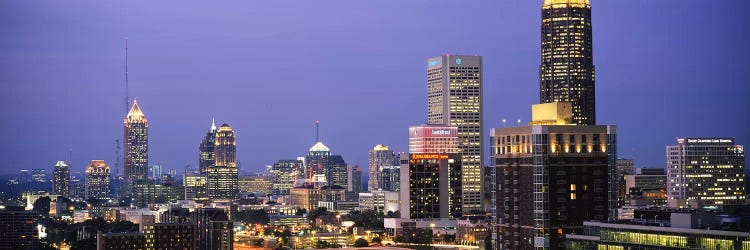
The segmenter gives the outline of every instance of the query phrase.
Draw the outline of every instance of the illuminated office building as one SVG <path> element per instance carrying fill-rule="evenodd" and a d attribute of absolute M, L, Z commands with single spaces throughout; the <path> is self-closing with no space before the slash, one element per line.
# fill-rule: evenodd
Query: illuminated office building
<path fill-rule="evenodd" d="M 126 190 L 129 195 L 132 195 L 132 189 L 133 183 L 137 180 L 142 180 L 147 178 L 148 166 L 148 122 L 144 114 L 135 99 L 131 108 L 124 121 L 124 157 L 125 161 L 124 168 Z"/>
<path fill-rule="evenodd" d="M 369 151 L 369 165 L 368 188 L 370 190 L 383 190 L 383 185 L 382 181 L 383 177 L 383 172 L 385 168 L 391 168 L 398 165 L 396 154 L 385 145 L 380 144 L 375 146 L 373 150 Z"/>
<path fill-rule="evenodd" d="M 409 148 L 408 163 L 400 166 L 400 198 L 402 202 L 400 206 L 401 217 L 405 219 L 427 219 L 450 218 L 460 218 L 466 207 L 462 206 L 462 166 L 459 146 L 458 128 L 440 125 L 424 125 L 409 127 Z"/>
<path fill-rule="evenodd" d="M 458 128 L 459 146 L 462 159 L 462 202 L 465 213 L 483 209 L 482 204 L 482 180 L 484 144 L 482 84 L 482 56 L 443 55 L 438 57 L 430 58 L 427 63 L 428 91 L 428 124 L 454 126 Z"/>
<path fill-rule="evenodd" d="M 204 174 L 188 173 L 183 176 L 183 183 L 185 191 L 185 195 L 184 196 L 186 200 L 205 200 L 207 197 L 206 188 L 207 182 L 207 178 Z"/>
<path fill-rule="evenodd" d="M 667 170 L 668 180 L 667 185 L 668 201 L 669 207 L 682 207 L 705 208 L 718 207 L 726 205 L 741 205 L 746 203 L 745 182 L 745 160 L 744 149 L 742 145 L 736 145 L 734 138 L 679 138 L 676 145 L 667 146 L 666 154 L 667 160 Z"/>
<path fill-rule="evenodd" d="M 63 161 L 59 161 L 54 165 L 53 178 L 53 190 L 54 194 L 61 195 L 67 197 L 70 195 L 70 181 L 71 177 L 70 170 L 67 164 Z"/>
<path fill-rule="evenodd" d="M 236 199 L 239 191 L 239 174 L 236 162 L 236 147 L 235 134 L 233 130 L 228 124 L 224 123 L 216 132 L 215 145 L 215 165 L 205 169 L 207 177 L 207 185 L 206 189 L 207 195 L 210 199 Z"/>
<path fill-rule="evenodd" d="M 97 199 L 105 199 L 110 198 L 110 167 L 102 160 L 92 160 L 89 166 L 85 169 L 86 175 L 86 199 L 94 198 Z"/>
<path fill-rule="evenodd" d="M 304 171 L 303 168 L 303 162 L 299 160 L 280 160 L 273 164 L 270 170 L 272 178 L 272 195 L 288 195 L 290 190 L 294 185 L 298 177 L 300 171 Z"/>
<path fill-rule="evenodd" d="M 564 249 L 564 234 L 582 233 L 583 222 L 589 220 L 606 220 L 616 216 L 617 201 L 616 162 L 616 126 L 590 126 L 544 125 L 507 128 L 495 128 L 491 130 L 491 161 L 495 167 L 495 214 L 497 246 L 501 249 Z"/>
<path fill-rule="evenodd" d="M 272 184 L 272 180 L 270 177 L 252 176 L 243 176 L 239 178 L 239 191 L 245 193 L 257 193 L 255 192 L 266 194 L 271 194 L 273 186 Z"/>
<path fill-rule="evenodd" d="M 7 206 L 0 206 L 0 236 L 0 249 L 39 249 L 40 243 L 39 235 L 37 227 L 40 216 L 36 211 L 25 211 L 24 207 Z"/>
<path fill-rule="evenodd" d="M 545 0 L 542 9 L 541 42 L 540 87 L 540 103 L 563 102 L 572 102 L 573 123 L 583 125 L 596 125 L 595 94 L 595 68 L 593 62 L 591 8 L 589 0 Z"/>
<path fill-rule="evenodd" d="M 216 162 L 216 151 L 215 153 L 216 133 L 217 129 L 214 121 L 212 121 L 211 127 L 202 140 L 199 149 L 199 169 L 200 173 L 205 173 L 206 168 L 214 166 Z"/>

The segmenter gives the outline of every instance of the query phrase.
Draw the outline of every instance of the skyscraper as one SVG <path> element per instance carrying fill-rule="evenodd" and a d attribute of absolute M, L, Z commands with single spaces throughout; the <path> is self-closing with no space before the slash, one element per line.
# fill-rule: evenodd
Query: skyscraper
<path fill-rule="evenodd" d="M 589 220 L 606 220 L 616 215 L 617 191 L 616 166 L 616 126 L 533 125 L 513 128 L 496 128 L 491 130 L 491 151 L 493 155 L 490 160 L 495 164 L 495 208 L 493 216 L 497 225 L 497 243 L 500 249 L 564 249 L 564 234 L 582 233 L 583 222 Z"/>
<path fill-rule="evenodd" d="M 288 195 L 291 189 L 294 185 L 297 179 L 298 175 L 298 171 L 303 170 L 303 165 L 302 161 L 298 160 L 279 160 L 271 166 L 272 184 L 272 195 Z"/>
<path fill-rule="evenodd" d="M 63 161 L 58 161 L 55 165 L 53 173 L 53 188 L 54 194 L 60 195 L 68 197 L 70 193 L 70 170 L 67 164 Z"/>
<path fill-rule="evenodd" d="M 667 184 L 668 206 L 673 207 L 702 207 L 713 208 L 728 205 L 740 205 L 745 204 L 745 163 L 744 146 L 735 144 L 734 138 L 679 138 L 676 145 L 667 146 L 666 154 L 667 160 L 667 173 L 668 179 Z"/>
<path fill-rule="evenodd" d="M 336 186 L 347 188 L 347 166 L 342 156 L 338 155 L 333 155 L 328 147 L 321 142 L 318 142 L 310 148 L 307 156 L 305 156 L 306 171 L 310 180 L 314 175 L 325 176 L 326 182 L 327 185 Z"/>
<path fill-rule="evenodd" d="M 212 120 L 211 128 L 210 129 L 203 138 L 199 147 L 199 169 L 200 173 L 205 173 L 207 168 L 213 166 L 216 162 L 216 155 L 215 148 L 216 134 L 217 130 L 215 122 Z"/>
<path fill-rule="evenodd" d="M 0 206 L 0 249 L 39 249 L 40 241 L 37 227 L 40 216 L 36 211 L 25 211 L 24 207 L 4 206 Z"/>
<path fill-rule="evenodd" d="M 86 175 L 86 199 L 94 198 L 97 199 L 104 199 L 109 198 L 110 192 L 110 167 L 102 160 L 92 160 L 89 166 L 85 169 Z"/>
<path fill-rule="evenodd" d="M 415 219 L 460 218 L 464 212 L 462 205 L 462 166 L 459 146 L 458 127 L 431 125 L 409 127 L 409 164 L 400 168 L 400 197 L 403 201 L 400 206 L 402 218 Z"/>
<path fill-rule="evenodd" d="M 228 124 L 224 123 L 216 132 L 215 147 L 215 156 L 216 158 L 214 166 L 206 168 L 207 178 L 207 184 L 206 191 L 209 198 L 214 199 L 235 199 L 239 191 L 239 174 L 236 162 L 236 147 L 235 134 L 233 130 Z"/>
<path fill-rule="evenodd" d="M 368 190 L 374 190 L 383 189 L 383 173 L 384 169 L 395 166 L 399 165 L 396 158 L 397 158 L 393 151 L 388 148 L 388 146 L 380 144 L 375 146 L 369 153 L 369 163 Z"/>
<path fill-rule="evenodd" d="M 352 166 L 347 168 L 347 191 L 356 194 L 362 192 L 362 168 L 358 166 Z"/>
<path fill-rule="evenodd" d="M 125 185 L 127 194 L 132 195 L 132 188 L 134 181 L 146 179 L 148 170 L 148 122 L 135 98 L 132 106 L 124 121 L 124 160 L 125 158 L 124 172 L 126 179 Z"/>
<path fill-rule="evenodd" d="M 541 52 L 542 58 L 540 68 L 540 103 L 563 102 L 572 102 L 573 123 L 584 125 L 596 125 L 595 94 L 595 68 L 593 63 L 591 6 L 589 0 L 545 0 L 542 9 L 541 44 Z"/>
<path fill-rule="evenodd" d="M 469 213 L 473 211 L 482 209 L 482 183 L 484 138 L 483 134 L 482 87 L 482 56 L 451 55 L 445 55 L 438 57 L 430 58 L 427 63 L 428 91 L 428 124 L 453 126 L 458 127 L 459 148 L 462 155 L 462 188 L 463 194 L 462 198 L 464 213 Z"/>

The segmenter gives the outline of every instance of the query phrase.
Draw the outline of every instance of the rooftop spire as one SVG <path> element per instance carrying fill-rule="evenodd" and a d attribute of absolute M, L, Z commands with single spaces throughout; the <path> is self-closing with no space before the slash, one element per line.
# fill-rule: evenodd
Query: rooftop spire
<path fill-rule="evenodd" d="M 126 120 L 145 120 L 145 116 L 142 111 L 138 104 L 136 99 L 134 99 L 133 102 L 133 104 L 126 118 Z"/>
<path fill-rule="evenodd" d="M 216 131 L 217 129 L 215 122 L 215 120 L 213 117 L 212 120 L 211 131 Z"/>

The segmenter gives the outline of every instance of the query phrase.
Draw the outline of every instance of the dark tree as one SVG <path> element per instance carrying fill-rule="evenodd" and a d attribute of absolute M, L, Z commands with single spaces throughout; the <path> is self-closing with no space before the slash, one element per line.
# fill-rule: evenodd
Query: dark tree
<path fill-rule="evenodd" d="M 45 197 L 38 198 L 33 204 L 33 211 L 34 211 L 44 216 L 44 217 L 48 217 L 49 216 L 51 199 L 49 197 L 45 196 Z"/>
<path fill-rule="evenodd" d="M 368 247 L 369 245 L 369 243 L 364 238 L 360 238 L 356 240 L 354 244 L 355 247 Z"/>
<path fill-rule="evenodd" d="M 245 223 L 252 224 L 257 224 L 266 225 L 270 222 L 270 218 L 268 214 L 265 210 L 260 209 L 258 210 L 247 210 L 239 212 L 238 212 L 237 216 L 237 220 Z"/>

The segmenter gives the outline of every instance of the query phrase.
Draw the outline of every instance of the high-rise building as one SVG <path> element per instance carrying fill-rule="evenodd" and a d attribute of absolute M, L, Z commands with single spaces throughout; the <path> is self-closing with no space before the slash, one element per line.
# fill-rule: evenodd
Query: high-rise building
<path fill-rule="evenodd" d="M 470 213 L 482 209 L 482 180 L 484 144 L 482 84 L 483 80 L 482 56 L 451 55 L 445 55 L 428 59 L 427 71 L 428 83 L 428 124 L 454 126 L 458 128 L 459 146 L 462 159 L 462 203 L 464 213 Z"/>
<path fill-rule="evenodd" d="M 352 166 L 347 168 L 347 191 L 350 192 L 357 194 L 361 192 L 362 190 L 362 168 L 358 166 Z"/>
<path fill-rule="evenodd" d="M 401 198 L 400 210 L 402 218 L 412 219 L 460 218 L 467 208 L 462 205 L 462 191 L 463 174 L 459 144 L 458 127 L 438 125 L 424 125 L 409 128 L 409 152 L 408 164 L 400 167 L 400 194 Z"/>
<path fill-rule="evenodd" d="M 109 198 L 110 194 L 110 167 L 102 160 L 92 160 L 90 164 L 86 169 L 86 199 L 94 198 L 97 199 L 104 199 Z"/>
<path fill-rule="evenodd" d="M 233 250 L 234 234 L 234 230 L 233 223 L 227 212 L 221 209 L 215 208 L 201 208 L 196 210 L 194 217 L 198 229 L 197 240 L 200 249 Z"/>
<path fill-rule="evenodd" d="M 215 148 L 217 127 L 216 126 L 215 121 L 212 120 L 212 123 L 210 129 L 203 138 L 199 147 L 199 169 L 200 173 L 206 173 L 206 168 L 214 166 L 216 162 L 216 155 Z"/>
<path fill-rule="evenodd" d="M 746 203 L 745 182 L 745 163 L 744 146 L 735 144 L 734 138 L 679 138 L 676 145 L 671 145 L 666 148 L 668 183 L 667 181 L 668 202 L 670 207 L 697 207 L 702 208 L 719 207 L 727 205 L 741 205 Z"/>
<path fill-rule="evenodd" d="M 491 160 L 495 165 L 495 215 L 498 249 L 564 249 L 564 234 L 582 233 L 583 222 L 590 220 L 606 220 L 616 215 L 617 188 L 616 161 L 616 126 L 585 126 L 547 125 L 506 128 L 496 128 L 491 130 Z"/>
<path fill-rule="evenodd" d="M 321 142 L 318 142 L 310 148 L 307 156 L 305 156 L 306 171 L 308 179 L 313 179 L 313 176 L 318 175 L 324 176 L 327 185 L 332 186 L 339 186 L 347 188 L 347 165 L 341 155 L 333 155 L 328 147 Z"/>
<path fill-rule="evenodd" d="M 215 146 L 215 166 L 228 167 L 237 167 L 236 156 L 236 148 L 235 133 L 231 127 L 225 123 L 216 131 Z"/>
<path fill-rule="evenodd" d="M 207 178 L 204 174 L 190 173 L 186 173 L 183 177 L 183 183 L 185 191 L 185 199 L 190 200 L 205 200 L 207 197 L 206 188 L 207 182 Z"/>
<path fill-rule="evenodd" d="M 163 170 L 161 165 L 152 165 L 150 168 L 150 175 L 151 179 L 156 181 L 159 182 L 162 178 L 163 174 Z"/>
<path fill-rule="evenodd" d="M 70 195 L 70 178 L 71 180 L 70 170 L 67 164 L 63 161 L 59 161 L 54 165 L 53 178 L 53 190 L 54 194 L 61 195 L 67 197 Z"/>
<path fill-rule="evenodd" d="M 24 207 L 0 206 L 0 236 L 0 249 L 39 249 L 40 241 L 38 231 L 37 232 L 38 221 L 40 217 L 38 213 L 34 211 L 25 211 Z"/>
<path fill-rule="evenodd" d="M 634 171 L 634 161 L 631 159 L 617 159 L 617 164 L 618 186 L 619 184 L 618 193 L 618 207 L 621 207 L 627 203 L 627 196 L 629 192 L 628 188 L 626 186 L 626 175 L 633 175 Z"/>
<path fill-rule="evenodd" d="M 134 181 L 139 180 L 146 179 L 148 170 L 148 122 L 144 114 L 135 99 L 132 106 L 124 121 L 124 157 L 125 161 L 124 168 L 126 192 L 132 196 L 132 188 Z"/>
<path fill-rule="evenodd" d="M 388 146 L 380 144 L 375 146 L 369 153 L 369 163 L 368 190 L 382 190 L 383 188 L 382 180 L 383 178 L 382 174 L 384 169 L 398 165 L 395 154 Z"/>
<path fill-rule="evenodd" d="M 288 195 L 290 190 L 294 185 L 296 181 L 299 176 L 299 172 L 304 170 L 303 162 L 299 160 L 280 160 L 273 164 L 270 171 L 272 176 L 272 182 L 273 188 L 272 195 Z"/>
<path fill-rule="evenodd" d="M 595 94 L 595 68 L 593 62 L 591 8 L 589 0 L 545 0 L 542 9 L 541 42 L 540 87 L 540 103 L 567 102 L 572 103 L 572 123 L 586 125 L 596 125 Z"/>
<path fill-rule="evenodd" d="M 235 134 L 233 130 L 228 124 L 225 123 L 216 130 L 215 147 L 215 161 L 214 165 L 205 169 L 207 176 L 207 196 L 212 199 L 236 199 L 239 191 L 239 173 L 236 162 L 236 145 Z"/>

